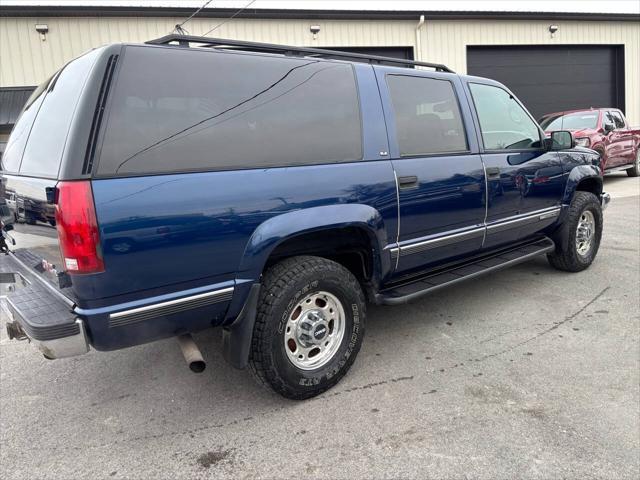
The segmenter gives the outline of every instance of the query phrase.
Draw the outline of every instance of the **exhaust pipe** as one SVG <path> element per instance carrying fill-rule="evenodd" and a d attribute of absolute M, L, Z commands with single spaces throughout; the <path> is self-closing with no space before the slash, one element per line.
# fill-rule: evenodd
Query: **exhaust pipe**
<path fill-rule="evenodd" d="M 18 322 L 15 321 L 11 322 L 6 322 L 6 329 L 8 337 L 12 340 L 14 339 L 20 341 L 29 339 L 28 337 Z"/>
<path fill-rule="evenodd" d="M 204 371 L 206 367 L 206 364 L 199 349 L 194 340 L 191 334 L 184 334 L 182 335 L 176 336 L 184 357 L 191 371 L 196 373 L 200 373 Z"/>

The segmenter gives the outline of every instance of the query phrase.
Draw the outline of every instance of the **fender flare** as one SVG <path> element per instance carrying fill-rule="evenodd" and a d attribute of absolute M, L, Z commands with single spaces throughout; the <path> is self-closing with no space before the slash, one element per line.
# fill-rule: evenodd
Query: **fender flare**
<path fill-rule="evenodd" d="M 368 235 L 377 256 L 377 260 L 381 262 L 379 271 L 389 271 L 382 262 L 386 259 L 381 254 L 387 242 L 387 233 L 382 216 L 377 210 L 370 206 L 361 204 L 344 204 L 314 207 L 292 211 L 271 218 L 260 224 L 254 231 L 245 248 L 238 271 L 238 278 L 258 280 L 270 255 L 276 247 L 285 241 L 300 235 L 329 229 L 353 227 L 363 229 Z"/>
<path fill-rule="evenodd" d="M 565 217 L 574 194 L 579 184 L 586 179 L 594 179 L 599 185 L 601 194 L 603 182 L 602 176 L 598 167 L 593 165 L 580 165 L 573 168 L 569 173 L 562 201 L 563 209 L 555 231 L 552 235 L 553 240 L 559 246 L 566 249 L 568 245 L 568 232 L 563 226 Z"/>
<path fill-rule="evenodd" d="M 381 214 L 371 206 L 360 204 L 337 205 L 313 207 L 289 212 L 270 218 L 258 226 L 246 245 L 236 279 L 236 288 L 237 292 L 228 308 L 227 319 L 235 318 L 234 322 L 223 328 L 223 355 L 226 361 L 234 367 L 242 369 L 247 366 L 258 304 L 260 285 L 259 281 L 268 258 L 276 247 L 285 241 L 302 234 L 330 229 L 352 227 L 363 229 L 369 236 L 374 252 L 374 271 L 379 275 L 389 271 L 391 267 L 390 255 L 382 255 L 387 242 L 387 234 Z"/>
<path fill-rule="evenodd" d="M 600 185 L 600 194 L 602 191 L 603 179 L 599 168 L 594 165 L 580 165 L 571 169 L 568 176 L 565 189 L 562 200 L 562 204 L 566 205 L 570 204 L 572 198 L 579 184 L 586 179 L 593 179 Z"/>

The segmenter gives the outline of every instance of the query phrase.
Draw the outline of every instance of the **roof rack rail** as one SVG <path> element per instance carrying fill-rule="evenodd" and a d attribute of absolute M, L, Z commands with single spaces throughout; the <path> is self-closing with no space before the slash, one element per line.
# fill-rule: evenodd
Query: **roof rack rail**
<path fill-rule="evenodd" d="M 351 59 L 376 64 L 384 63 L 408 66 L 419 66 L 431 68 L 442 72 L 455 73 L 445 65 L 441 64 L 402 59 L 380 56 L 322 49 L 305 47 L 300 47 L 254 42 L 194 36 L 190 35 L 171 34 L 166 36 L 145 42 L 149 44 L 158 45 L 168 45 L 174 42 L 181 46 L 189 47 L 193 43 L 201 47 L 238 49 L 245 51 L 280 53 L 286 55 L 317 56 L 322 57 Z"/>

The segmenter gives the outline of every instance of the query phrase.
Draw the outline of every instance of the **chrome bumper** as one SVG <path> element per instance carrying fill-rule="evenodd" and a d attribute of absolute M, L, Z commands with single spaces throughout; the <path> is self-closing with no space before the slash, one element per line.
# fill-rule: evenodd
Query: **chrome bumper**
<path fill-rule="evenodd" d="M 39 334 L 28 335 L 19 318 L 19 314 L 12 308 L 8 302 L 0 300 L 0 310 L 7 314 L 8 320 L 6 324 L 7 333 L 10 339 L 21 340 L 28 340 L 48 359 L 57 359 L 75 356 L 89 352 L 89 344 L 84 323 L 81 319 L 76 319 L 77 332 L 71 335 L 52 338 L 51 337 L 56 335 L 42 335 L 41 339 Z"/>
<path fill-rule="evenodd" d="M 41 351 L 46 358 L 52 359 L 69 357 L 89 352 L 89 342 L 86 325 L 73 311 L 73 303 L 36 275 L 10 251 L 8 254 L 0 254 L 0 316 L 5 324 L 7 333 L 10 339 L 21 340 L 28 340 Z"/>
<path fill-rule="evenodd" d="M 607 207 L 610 202 L 611 198 L 610 194 L 603 192 L 600 196 L 602 210 L 604 211 Z"/>

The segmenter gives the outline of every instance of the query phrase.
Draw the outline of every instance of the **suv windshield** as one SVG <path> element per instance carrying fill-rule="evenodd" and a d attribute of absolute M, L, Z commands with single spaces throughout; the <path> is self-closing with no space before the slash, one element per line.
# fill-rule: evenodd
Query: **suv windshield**
<path fill-rule="evenodd" d="M 589 111 L 587 112 L 579 112 L 562 115 L 557 115 L 546 118 L 541 122 L 541 126 L 545 131 L 566 130 L 597 129 L 598 120 L 598 111 Z"/>

